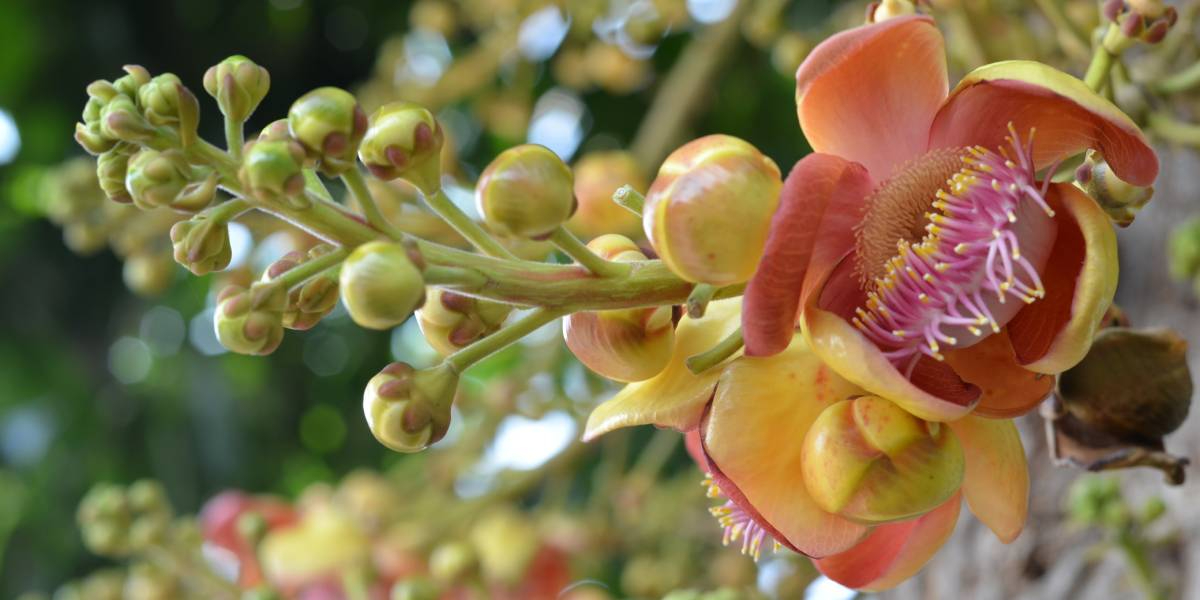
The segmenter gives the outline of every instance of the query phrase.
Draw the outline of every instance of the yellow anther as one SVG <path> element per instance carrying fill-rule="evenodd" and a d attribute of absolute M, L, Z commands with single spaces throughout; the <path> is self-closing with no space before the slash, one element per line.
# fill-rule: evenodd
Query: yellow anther
<path fill-rule="evenodd" d="M 968 244 L 964 243 L 959 243 L 954 247 L 954 251 L 959 254 L 965 253 L 969 248 Z"/>
<path fill-rule="evenodd" d="M 1007 212 L 1007 217 L 1009 222 L 1012 223 L 1016 223 L 1017 221 L 1017 217 L 1014 212 L 1010 210 L 1010 211 Z"/>
<path fill-rule="evenodd" d="M 934 265 L 935 270 L 941 273 L 947 271 L 950 267 L 949 263 L 943 262 L 939 262 Z"/>
<path fill-rule="evenodd" d="M 897 329 L 892 331 L 892 335 L 898 338 L 902 338 L 902 339 L 906 337 L 907 333 L 906 331 Z"/>
<path fill-rule="evenodd" d="M 918 298 L 921 303 L 928 304 L 929 302 L 929 297 L 924 293 L 919 293 Z"/>
<path fill-rule="evenodd" d="M 991 186 L 995 192 L 1000 192 L 1002 188 L 1000 183 L 999 180 L 993 179 L 991 182 Z"/>
<path fill-rule="evenodd" d="M 967 326 L 968 331 L 973 335 L 979 337 L 982 333 L 982 331 L 976 327 L 972 326 Z"/>
<path fill-rule="evenodd" d="M 936 279 L 932 276 L 933 275 L 928 273 L 923 275 L 922 279 L 927 282 L 929 283 L 933 283 Z"/>

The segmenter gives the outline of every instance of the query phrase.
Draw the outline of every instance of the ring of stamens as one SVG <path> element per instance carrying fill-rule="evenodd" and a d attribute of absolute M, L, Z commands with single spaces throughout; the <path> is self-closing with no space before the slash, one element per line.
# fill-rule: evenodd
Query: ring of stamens
<path fill-rule="evenodd" d="M 770 541 L 774 552 L 779 551 L 782 546 L 756 518 L 729 499 L 722 505 L 712 507 L 708 510 L 718 521 L 723 530 L 722 544 L 726 546 L 741 541 L 741 554 L 750 555 L 756 562 L 760 557 L 764 542 Z M 706 488 L 706 495 L 710 498 L 719 498 L 724 496 L 710 474 L 701 482 Z"/>
<path fill-rule="evenodd" d="M 1030 304 L 1046 294 L 1036 266 L 1023 256 L 1015 227 L 1022 204 L 1031 202 L 1052 218 L 1055 214 L 1046 200 L 1050 177 L 1039 187 L 1032 158 L 1033 130 L 1024 147 L 1010 122 L 1007 140 L 1013 156 L 1003 147 L 999 154 L 978 146 L 966 149 L 961 156 L 963 167 L 938 190 L 930 212 L 926 213 L 925 235 L 918 241 L 898 240 L 894 257 L 887 261 L 884 271 L 870 283 L 866 305 L 857 309 L 853 324 L 875 343 L 886 349 L 884 355 L 909 375 L 922 354 L 943 361 L 942 345 L 954 346 L 960 341 L 944 331 L 948 327 L 964 328 L 974 336 L 999 332 L 1001 325 L 989 309 L 984 295 L 993 294 L 1002 305 L 1009 296 Z"/>

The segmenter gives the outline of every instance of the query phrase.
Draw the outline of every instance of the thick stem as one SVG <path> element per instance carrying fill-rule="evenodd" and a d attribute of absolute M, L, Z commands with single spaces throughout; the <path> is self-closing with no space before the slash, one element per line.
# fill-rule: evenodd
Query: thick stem
<path fill-rule="evenodd" d="M 742 329 L 739 327 L 716 345 L 710 349 L 687 359 L 685 363 L 688 369 L 695 374 L 699 374 L 723 362 L 741 350 L 744 344 Z"/>
<path fill-rule="evenodd" d="M 350 168 L 341 177 L 350 192 L 354 197 L 370 225 L 382 232 L 395 239 L 399 239 L 404 236 L 395 226 L 391 224 L 379 209 L 366 184 L 364 176 L 357 168 Z"/>
<path fill-rule="evenodd" d="M 476 289 L 487 284 L 487 278 L 479 272 L 472 269 L 459 267 L 434 265 L 426 267 L 422 274 L 426 285 L 437 286 L 453 285 L 458 289 Z"/>
<path fill-rule="evenodd" d="M 236 163 L 240 163 L 242 159 L 242 152 L 245 144 L 243 123 L 226 117 L 224 120 L 224 126 L 227 150 L 230 156 Z"/>
<path fill-rule="evenodd" d="M 630 270 L 628 263 L 620 263 L 606 260 L 593 252 L 575 236 L 560 225 L 551 235 L 549 240 L 565 253 L 592 273 L 601 277 L 618 277 L 628 274 Z"/>
<path fill-rule="evenodd" d="M 1115 57 L 1102 43 L 1097 45 L 1093 52 L 1093 56 L 1085 75 L 1084 81 L 1087 86 L 1094 91 L 1099 92 L 1108 80 L 1109 73 Z"/>
<path fill-rule="evenodd" d="M 562 311 L 540 308 L 533 311 L 516 321 L 446 357 L 445 364 L 449 365 L 456 373 L 461 373 L 477 362 L 517 341 L 546 324 L 563 315 Z"/>
<path fill-rule="evenodd" d="M 439 189 L 435 192 L 424 196 L 427 205 L 461 235 L 469 241 L 477 248 L 484 253 L 497 258 L 516 259 L 514 255 L 501 245 L 477 223 L 469 217 L 448 198 L 443 191 Z"/>

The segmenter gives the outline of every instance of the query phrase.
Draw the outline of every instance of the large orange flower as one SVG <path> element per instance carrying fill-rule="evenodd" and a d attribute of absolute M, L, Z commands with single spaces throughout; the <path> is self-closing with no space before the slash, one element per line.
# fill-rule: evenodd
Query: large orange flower
<path fill-rule="evenodd" d="M 787 347 L 798 319 L 812 350 L 843 377 L 871 393 L 888 398 L 924 420 L 952 421 L 970 413 L 1002 417 L 1026 412 L 1046 395 L 1055 375 L 1081 360 L 1116 289 L 1116 239 L 1108 219 L 1095 202 L 1073 185 L 1039 180 L 1040 171 L 1090 147 L 1101 152 L 1118 177 L 1135 185 L 1151 185 L 1158 172 L 1157 158 L 1137 127 L 1124 113 L 1073 77 L 1036 62 L 1010 61 L 987 65 L 968 74 L 949 94 L 942 38 L 930 18 L 915 15 L 860 27 L 830 38 L 815 49 L 796 74 L 799 123 L 815 152 L 797 163 L 787 179 L 760 265 L 746 292 L 743 320 L 747 355 L 769 356 Z"/>

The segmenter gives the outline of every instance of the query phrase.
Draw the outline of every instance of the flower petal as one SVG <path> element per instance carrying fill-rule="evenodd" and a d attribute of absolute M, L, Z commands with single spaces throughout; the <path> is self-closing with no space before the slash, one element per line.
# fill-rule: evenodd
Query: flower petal
<path fill-rule="evenodd" d="M 905 378 L 887 359 L 880 350 L 844 317 L 865 301 L 849 260 L 843 260 L 825 282 L 817 282 L 819 291 L 808 297 L 801 318 L 803 333 L 813 351 L 839 375 L 868 391 L 898 404 L 913 415 L 929 421 L 951 421 L 968 414 L 976 405 L 981 394 L 978 388 L 961 380 L 947 364 L 930 359 L 918 361 L 911 379 Z"/>
<path fill-rule="evenodd" d="M 742 357 L 730 365 L 722 376 L 712 402 L 704 433 L 704 447 L 719 485 L 724 478 L 738 488 L 734 494 L 722 484 L 721 491 L 738 503 L 744 502 L 791 547 L 810 556 L 823 556 L 843 551 L 857 542 L 867 531 L 866 527 L 819 509 L 807 493 L 800 473 L 804 434 L 824 407 L 862 391 L 835 374 L 810 352 L 802 339 L 798 336 L 785 352 L 768 358 Z"/>
<path fill-rule="evenodd" d="M 812 51 L 797 72 L 796 102 L 800 125 L 814 151 L 837 155 L 864 164 L 877 181 L 887 178 L 895 167 L 924 153 L 930 124 L 948 90 L 943 38 L 930 17 L 915 16 L 893 19 L 845 31 L 827 39 Z"/>
<path fill-rule="evenodd" d="M 769 234 L 758 269 L 748 284 L 744 297 L 743 328 L 747 356 L 766 356 L 783 351 L 792 339 L 806 272 L 822 279 L 841 256 L 854 246 L 854 226 L 861 217 L 865 201 L 872 189 L 871 179 L 864 167 L 832 155 L 815 153 L 806 156 L 795 165 L 782 188 L 780 204 L 772 220 Z"/>
<path fill-rule="evenodd" d="M 1038 405 L 1050 392 L 1054 385 L 1054 378 L 1028 370 L 1018 364 L 1006 329 L 999 334 L 991 335 L 974 345 L 963 349 L 950 349 L 945 352 L 946 362 L 962 379 L 979 387 L 983 394 L 973 414 L 998 418 L 1014 417 L 1024 414 Z"/>
<path fill-rule="evenodd" d="M 1117 238 L 1108 217 L 1091 198 L 1071 184 L 1053 184 L 1047 199 L 1058 215 L 1059 231 L 1050 259 L 1042 276 L 1046 289 L 1046 297 L 1022 309 L 1007 326 L 1017 360 L 1027 369 L 1041 373 L 1057 374 L 1075 365 L 1086 355 L 1102 317 L 1114 298 L 1118 277 Z"/>
<path fill-rule="evenodd" d="M 933 557 L 953 532 L 960 512 L 961 494 L 957 494 L 932 511 L 916 519 L 876 527 L 858 544 L 844 552 L 813 561 L 815 566 L 827 577 L 847 587 L 876 591 L 892 588 L 914 575 Z"/>
<path fill-rule="evenodd" d="M 1030 483 L 1025 453 L 1016 427 L 1011 419 L 989 419 L 972 415 L 948 424 L 958 437 L 966 460 L 966 468 L 962 490 L 971 511 L 1005 543 L 1010 543 L 1019 535 L 1026 521 Z"/>
<path fill-rule="evenodd" d="M 1006 146 L 1009 122 L 1023 138 L 1035 127 L 1034 160 L 1039 168 L 1089 148 L 1100 149 L 1108 163 L 1122 180 L 1138 186 L 1150 186 L 1158 174 L 1158 158 L 1137 125 L 1115 105 L 1089 89 L 1082 81 L 1044 64 L 1032 61 L 1012 60 L 985 65 L 969 73 L 950 94 L 934 120 L 930 133 L 930 148 L 980 145 L 993 150 Z"/>
<path fill-rule="evenodd" d="M 707 350 L 730 334 L 740 323 L 741 299 L 730 299 L 710 303 L 704 317 L 698 320 L 684 316 L 676 328 L 674 352 L 666 368 L 655 376 L 647 380 L 629 384 L 613 397 L 597 406 L 589 417 L 584 435 L 584 440 L 591 440 L 600 435 L 622 427 L 649 424 L 685 431 L 696 429 L 722 369 L 714 368 L 698 375 L 692 373 L 685 364 L 687 358 Z"/>

